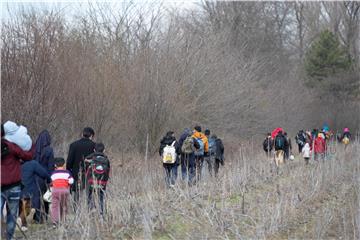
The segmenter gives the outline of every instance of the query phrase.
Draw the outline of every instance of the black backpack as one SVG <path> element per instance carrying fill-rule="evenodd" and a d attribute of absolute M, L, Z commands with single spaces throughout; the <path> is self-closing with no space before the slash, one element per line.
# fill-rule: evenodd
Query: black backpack
<path fill-rule="evenodd" d="M 275 141 L 275 150 L 277 150 L 284 149 L 285 145 L 285 138 L 282 136 L 276 136 Z"/>
<path fill-rule="evenodd" d="M 109 178 L 110 166 L 108 158 L 105 156 L 100 156 L 98 155 L 93 157 L 87 171 L 87 179 L 90 186 L 95 185 L 95 184 L 103 186 L 106 185 Z"/>

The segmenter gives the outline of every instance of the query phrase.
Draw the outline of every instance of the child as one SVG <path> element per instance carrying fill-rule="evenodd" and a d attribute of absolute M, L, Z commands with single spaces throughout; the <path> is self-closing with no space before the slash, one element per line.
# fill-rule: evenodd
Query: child
<path fill-rule="evenodd" d="M 309 141 L 306 141 L 306 142 L 302 150 L 302 152 L 306 165 L 309 164 L 310 154 L 311 154 L 311 150 L 310 146 Z"/>
<path fill-rule="evenodd" d="M 86 174 L 88 186 L 88 205 L 89 209 L 94 208 L 93 194 L 96 194 L 99 198 L 100 212 L 101 216 L 104 212 L 104 197 L 107 183 L 109 178 L 110 170 L 110 163 L 108 157 L 104 153 L 105 147 L 103 143 L 96 143 L 95 146 L 94 152 L 87 157 L 85 161 L 87 166 L 87 170 Z"/>
<path fill-rule="evenodd" d="M 53 223 L 53 227 L 56 227 L 60 220 L 65 220 L 65 216 L 67 212 L 67 205 L 68 199 L 70 195 L 70 185 L 74 183 L 74 180 L 69 171 L 65 169 L 65 160 L 62 158 L 55 158 L 54 161 L 55 165 L 55 169 L 51 175 L 52 185 L 52 193 L 51 218 Z"/>

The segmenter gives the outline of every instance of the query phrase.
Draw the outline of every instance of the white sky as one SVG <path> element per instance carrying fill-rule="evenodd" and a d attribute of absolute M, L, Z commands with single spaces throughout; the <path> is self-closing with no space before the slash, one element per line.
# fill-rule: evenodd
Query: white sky
<path fill-rule="evenodd" d="M 39 1 L 35 1 L 25 0 L 21 1 L 17 0 L 9 1 L 1 0 L 1 20 L 5 20 L 11 16 L 8 12 L 14 13 L 23 8 L 32 8 L 42 10 L 61 9 L 61 11 L 67 14 L 72 15 L 78 12 L 86 11 L 88 3 L 101 3 L 113 5 L 117 7 L 130 2 L 136 3 L 136 5 L 140 7 L 145 6 L 152 6 L 157 4 L 161 4 L 165 7 L 171 7 L 177 8 L 180 10 L 194 7 L 199 0 L 161 0 L 163 1 L 155 0 L 152 1 L 148 0 L 118 1 L 109 1 L 101 0 L 93 1 L 95 0 L 83 1 L 66 0 L 56 1 L 47 0 Z"/>

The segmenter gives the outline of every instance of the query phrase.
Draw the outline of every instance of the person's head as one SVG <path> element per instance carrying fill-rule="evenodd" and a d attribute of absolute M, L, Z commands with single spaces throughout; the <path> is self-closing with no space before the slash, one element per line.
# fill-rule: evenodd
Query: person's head
<path fill-rule="evenodd" d="M 64 158 L 54 158 L 55 169 L 56 168 L 64 168 L 65 166 L 65 162 Z"/>
<path fill-rule="evenodd" d="M 216 134 L 212 134 L 211 138 L 216 139 L 217 139 L 217 135 Z"/>
<path fill-rule="evenodd" d="M 283 131 L 279 131 L 277 135 L 281 135 L 279 136 L 283 135 Z"/>
<path fill-rule="evenodd" d="M 210 130 L 208 129 L 207 128 L 204 132 L 204 133 L 206 136 L 210 136 Z"/>
<path fill-rule="evenodd" d="M 194 130 L 198 132 L 201 132 L 202 131 L 201 126 L 198 125 L 194 127 Z"/>
<path fill-rule="evenodd" d="M 174 131 L 170 131 L 172 130 L 169 131 L 166 133 L 166 137 L 174 137 Z"/>
<path fill-rule="evenodd" d="M 349 128 L 344 128 L 344 133 L 349 132 Z"/>
<path fill-rule="evenodd" d="M 83 130 L 83 136 L 84 138 L 88 138 L 92 139 L 93 138 L 95 134 L 94 130 L 90 127 L 85 127 Z"/>
<path fill-rule="evenodd" d="M 287 136 L 287 132 L 284 132 L 284 136 Z"/>
<path fill-rule="evenodd" d="M 99 152 L 103 153 L 105 149 L 105 148 L 104 144 L 100 142 L 101 143 L 96 143 L 95 146 L 95 152 Z"/>
<path fill-rule="evenodd" d="M 271 137 L 271 133 L 267 133 L 267 137 Z"/>

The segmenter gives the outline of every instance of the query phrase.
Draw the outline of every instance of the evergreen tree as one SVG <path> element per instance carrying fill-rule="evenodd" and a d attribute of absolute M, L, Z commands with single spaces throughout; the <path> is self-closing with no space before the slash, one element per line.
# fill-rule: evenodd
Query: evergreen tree
<path fill-rule="evenodd" d="M 306 55 L 305 64 L 305 69 L 307 74 L 310 78 L 308 83 L 312 83 L 311 86 L 326 78 L 345 71 L 350 69 L 351 63 L 350 55 L 346 51 L 334 34 L 328 30 L 324 30 L 320 35 L 317 40 L 311 46 Z"/>

